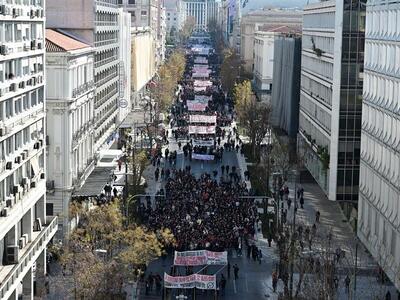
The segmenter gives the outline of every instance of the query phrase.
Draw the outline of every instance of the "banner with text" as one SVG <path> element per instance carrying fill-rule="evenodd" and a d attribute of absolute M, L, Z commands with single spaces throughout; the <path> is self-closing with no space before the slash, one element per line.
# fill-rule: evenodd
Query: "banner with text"
<path fill-rule="evenodd" d="M 187 107 L 189 111 L 205 111 L 207 107 L 207 104 L 194 102 L 195 101 L 187 101 Z"/>
<path fill-rule="evenodd" d="M 201 154 L 193 153 L 192 153 L 192 159 L 199 160 L 210 161 L 214 160 L 214 155 Z"/>
<path fill-rule="evenodd" d="M 214 146 L 214 140 L 195 140 L 197 139 L 193 140 L 193 146 L 203 146 L 210 147 Z"/>
<path fill-rule="evenodd" d="M 214 114 L 213 116 L 207 115 L 190 115 L 190 123 L 216 123 L 217 118 Z"/>
<path fill-rule="evenodd" d="M 216 276 L 212 275 L 194 274 L 186 276 L 171 276 L 164 272 L 164 287 L 167 288 L 189 289 L 192 288 L 214 290 L 217 288 L 216 283 Z"/>
<path fill-rule="evenodd" d="M 187 251 L 181 252 L 175 251 L 174 260 L 174 265 L 181 266 L 189 266 L 210 265 L 227 265 L 228 262 L 227 257 L 227 251 L 221 252 L 216 252 L 205 250 L 199 250 L 197 251 Z"/>
<path fill-rule="evenodd" d="M 216 129 L 215 125 L 211 126 L 189 126 L 189 134 L 215 134 L 216 130 Z"/>

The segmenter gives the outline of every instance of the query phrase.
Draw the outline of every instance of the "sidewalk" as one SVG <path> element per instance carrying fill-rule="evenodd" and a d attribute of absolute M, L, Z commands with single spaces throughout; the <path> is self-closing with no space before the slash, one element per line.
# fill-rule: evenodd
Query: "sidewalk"
<path fill-rule="evenodd" d="M 335 245 L 335 249 L 338 247 L 345 251 L 347 260 L 349 265 L 353 266 L 356 258 L 356 247 L 358 247 L 357 256 L 357 268 L 365 269 L 376 270 L 377 265 L 372 257 L 358 240 L 350 225 L 343 214 L 339 205 L 337 202 L 329 200 L 317 183 L 305 183 L 301 185 L 304 189 L 304 209 L 300 209 L 300 204 L 298 204 L 298 209 L 296 215 L 296 224 L 302 224 L 308 226 L 312 226 L 315 222 L 316 211 L 320 211 L 320 221 L 317 225 L 317 232 L 322 240 L 326 238 L 331 231 Z M 292 200 L 292 204 L 287 216 L 287 222 L 292 224 L 294 208 L 294 202 L 293 200 L 295 196 L 294 183 L 290 182 L 289 187 L 290 192 L 289 196 Z M 284 207 L 287 208 L 287 202 Z"/>

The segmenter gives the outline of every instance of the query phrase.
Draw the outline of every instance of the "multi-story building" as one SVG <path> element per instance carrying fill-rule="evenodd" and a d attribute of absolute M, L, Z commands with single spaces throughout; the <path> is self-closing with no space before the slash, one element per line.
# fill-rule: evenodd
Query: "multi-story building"
<path fill-rule="evenodd" d="M 255 32 L 254 45 L 254 65 L 253 76 L 254 82 L 253 87 L 259 99 L 263 101 L 270 102 L 271 98 L 272 86 L 274 70 L 274 41 L 284 33 L 289 34 L 301 33 L 301 27 L 275 26 L 271 26 L 264 26 L 260 28 L 262 30 Z M 300 64 L 300 61 L 296 62 Z"/>
<path fill-rule="evenodd" d="M 273 71 L 271 102 L 272 111 L 271 116 L 271 122 L 274 127 L 284 131 L 291 141 L 295 142 L 297 137 L 299 118 L 300 84 L 301 60 L 301 31 L 295 32 L 287 31 L 275 36 L 274 44 Z"/>
<path fill-rule="evenodd" d="M 365 18 L 365 1 L 357 1 L 345 6 L 343 2 L 329 1 L 307 5 L 304 10 L 302 43 L 300 111 L 299 122 L 299 140 L 305 153 L 305 165 L 315 179 L 331 200 L 340 200 L 347 217 L 354 219 L 358 193 L 361 126 L 361 105 L 362 101 Z"/>
<path fill-rule="evenodd" d="M 264 9 L 250 12 L 242 16 L 240 22 L 240 41 L 236 42 L 240 50 L 240 55 L 244 64 L 244 68 L 247 73 L 252 73 L 254 65 L 254 59 L 253 55 L 254 51 L 254 46 L 255 32 L 260 30 L 261 26 L 278 26 L 301 27 L 302 23 L 302 12 L 297 10 L 284 9 Z"/>
<path fill-rule="evenodd" d="M 131 55 L 132 57 L 131 48 L 131 14 L 124 12 L 121 7 L 119 10 L 119 19 L 118 23 L 119 29 L 119 57 L 120 61 L 119 72 L 119 108 L 118 123 L 122 122 L 126 117 L 132 108 L 131 93 Z"/>
<path fill-rule="evenodd" d="M 94 105 L 95 86 L 94 81 L 94 49 L 88 45 L 54 30 L 46 29 L 46 74 L 47 90 L 46 97 L 47 117 L 46 121 L 47 137 L 47 172 L 49 180 L 47 182 L 47 215 L 59 215 L 59 228 L 58 235 L 62 237 L 73 229 L 76 224 L 76 219 L 69 216 L 69 205 L 74 188 L 81 187 L 94 168 L 94 125 L 95 120 Z"/>
<path fill-rule="evenodd" d="M 32 299 L 43 295 L 46 270 L 46 247 L 57 231 L 57 217 L 46 217 L 46 177 L 45 148 L 46 144 L 45 119 L 45 109 L 44 46 L 45 2 L 39 1 L 3 1 L 1 6 L 0 21 L 0 127 L 0 279 L 0 299 Z"/>
<path fill-rule="evenodd" d="M 155 52 L 156 50 L 154 45 L 151 31 L 149 28 L 145 29 L 132 28 L 131 33 L 131 38 L 132 42 L 131 47 L 131 73 L 132 95 L 132 100 L 134 107 L 140 107 L 140 103 L 146 92 L 146 85 L 153 77 L 155 73 Z"/>
<path fill-rule="evenodd" d="M 156 55 L 155 63 L 157 67 L 164 61 L 165 55 L 166 29 L 166 21 L 164 0 L 118 0 L 118 5 L 131 14 L 131 27 L 137 27 L 139 31 L 143 28 L 150 28 L 152 33 L 156 51 L 155 55 Z"/>
<path fill-rule="evenodd" d="M 118 17 L 119 11 L 115 0 L 48 0 L 46 9 L 47 13 L 47 22 L 46 26 L 49 28 L 57 28 L 64 31 L 64 33 L 69 32 L 95 49 L 94 75 L 96 88 L 94 108 L 95 112 L 95 150 L 99 149 L 102 145 L 110 139 L 114 132 L 118 115 L 119 79 L 119 34 Z"/>
<path fill-rule="evenodd" d="M 171 0 L 165 2 L 166 14 L 166 26 L 167 36 L 176 36 L 179 31 L 181 30 L 184 23 L 184 5 L 183 0 Z"/>
<path fill-rule="evenodd" d="M 212 20 L 217 22 L 218 18 L 218 11 L 219 3 L 216 3 L 216 0 L 184 0 L 184 21 L 189 17 L 193 17 L 195 22 L 195 31 L 205 31 L 208 29 L 208 25 Z"/>
<path fill-rule="evenodd" d="M 358 216 L 358 236 L 384 270 L 396 287 L 400 290 L 400 222 L 400 103 L 399 99 L 400 83 L 400 46 L 398 42 L 400 36 L 399 17 L 400 13 L 399 2 L 379 1 L 367 1 L 366 14 L 364 80 L 363 98 L 362 105 L 363 110 L 362 119 L 360 176 Z"/>

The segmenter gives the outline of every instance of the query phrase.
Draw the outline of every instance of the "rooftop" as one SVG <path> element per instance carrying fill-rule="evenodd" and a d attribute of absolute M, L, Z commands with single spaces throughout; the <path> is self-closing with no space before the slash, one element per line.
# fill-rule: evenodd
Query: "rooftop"
<path fill-rule="evenodd" d="M 302 32 L 302 27 L 300 26 L 290 26 L 284 25 L 280 26 L 274 25 L 263 25 L 258 28 L 258 31 L 265 32 L 270 32 L 286 34 L 301 34 Z"/>
<path fill-rule="evenodd" d="M 46 51 L 51 52 L 61 52 L 77 50 L 88 48 L 90 48 L 90 45 L 84 43 L 73 38 L 72 37 L 59 32 L 53 29 L 46 29 Z"/>

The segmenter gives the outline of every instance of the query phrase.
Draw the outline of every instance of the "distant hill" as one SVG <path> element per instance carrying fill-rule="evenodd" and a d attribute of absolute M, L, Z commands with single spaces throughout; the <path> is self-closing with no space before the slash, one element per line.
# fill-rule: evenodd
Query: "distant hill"
<path fill-rule="evenodd" d="M 301 8 L 309 2 L 309 3 L 316 2 L 316 0 L 308 0 L 310 1 L 304 0 L 248 0 L 248 2 L 242 12 L 244 14 L 251 10 L 255 10 L 258 9 L 265 7 L 269 7 L 292 8 Z"/>

